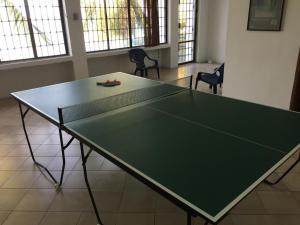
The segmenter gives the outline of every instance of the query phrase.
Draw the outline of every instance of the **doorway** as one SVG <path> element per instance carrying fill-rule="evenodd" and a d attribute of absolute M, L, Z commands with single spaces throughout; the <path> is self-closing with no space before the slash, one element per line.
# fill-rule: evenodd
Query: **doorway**
<path fill-rule="evenodd" d="M 193 62 L 195 58 L 195 48 L 196 30 L 196 26 L 197 4 L 197 0 L 181 0 L 179 1 L 178 12 L 178 31 L 179 35 L 178 52 L 178 63 L 180 64 L 184 63 Z"/>

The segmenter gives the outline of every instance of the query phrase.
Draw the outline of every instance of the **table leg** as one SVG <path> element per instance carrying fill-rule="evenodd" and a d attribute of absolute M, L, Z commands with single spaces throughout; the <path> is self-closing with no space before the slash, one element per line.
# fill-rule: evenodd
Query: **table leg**
<path fill-rule="evenodd" d="M 37 162 L 33 153 L 31 145 L 27 131 L 25 123 L 25 118 L 30 109 L 31 108 L 27 108 L 24 113 L 22 107 L 21 103 L 19 103 L 20 115 L 21 115 L 22 125 L 25 135 L 28 146 L 30 151 L 31 157 L 35 164 L 36 165 L 41 168 L 45 170 L 48 174 L 55 184 L 56 185 L 58 185 L 57 181 L 47 168 L 43 165 L 41 163 Z"/>
<path fill-rule="evenodd" d="M 60 187 L 62 184 L 64 175 L 65 167 L 65 152 L 66 148 L 68 148 L 70 144 L 71 144 L 74 139 L 74 137 L 71 137 L 69 141 L 68 141 L 66 145 L 64 145 L 62 131 L 60 127 L 59 130 L 59 134 L 60 142 L 62 157 L 62 164 L 61 175 L 59 185 Z"/>
<path fill-rule="evenodd" d="M 100 218 L 96 203 L 94 199 L 93 194 L 90 187 L 87 175 L 86 167 L 86 163 L 89 156 L 92 150 L 90 148 L 90 151 L 85 156 L 84 153 L 83 145 L 80 141 L 80 146 L 82 162 L 83 169 L 85 182 L 89 193 L 90 198 L 92 202 L 95 214 L 96 214 L 97 220 L 99 225 L 103 225 L 103 224 Z"/>

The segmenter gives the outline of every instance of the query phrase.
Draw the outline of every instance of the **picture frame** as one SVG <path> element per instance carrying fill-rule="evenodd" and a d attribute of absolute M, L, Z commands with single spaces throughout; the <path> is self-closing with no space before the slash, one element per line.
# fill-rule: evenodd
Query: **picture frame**
<path fill-rule="evenodd" d="M 250 4 L 249 8 L 248 19 L 247 30 L 252 31 L 281 31 L 282 27 L 282 20 L 285 2 L 285 0 L 250 0 Z"/>

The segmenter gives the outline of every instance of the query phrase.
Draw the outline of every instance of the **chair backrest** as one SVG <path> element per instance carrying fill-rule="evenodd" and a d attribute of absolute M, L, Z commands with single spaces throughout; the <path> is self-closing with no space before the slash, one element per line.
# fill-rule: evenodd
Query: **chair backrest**
<path fill-rule="evenodd" d="M 225 63 L 223 63 L 216 71 L 215 73 L 219 73 L 219 80 L 222 84 L 223 83 L 224 75 L 224 71 Z"/>
<path fill-rule="evenodd" d="M 134 48 L 134 49 L 129 50 L 129 55 L 130 61 L 136 64 L 137 66 L 138 67 L 145 66 L 144 60 L 147 54 L 146 53 L 143 49 L 138 48 Z"/>

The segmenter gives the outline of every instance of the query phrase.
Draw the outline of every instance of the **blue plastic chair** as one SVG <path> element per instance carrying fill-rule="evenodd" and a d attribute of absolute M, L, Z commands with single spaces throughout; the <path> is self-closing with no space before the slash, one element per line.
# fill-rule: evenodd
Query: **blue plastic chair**
<path fill-rule="evenodd" d="M 136 64 L 136 68 L 134 73 L 136 76 L 136 74 L 139 70 L 140 72 L 141 77 L 144 77 L 144 73 L 147 78 L 148 74 L 148 69 L 156 69 L 158 77 L 158 80 L 160 77 L 158 60 L 151 58 L 148 55 L 143 49 L 138 48 L 134 48 L 134 49 L 129 50 L 129 55 L 130 61 Z M 151 61 L 155 63 L 154 64 L 150 66 L 146 66 L 144 61 L 145 59 L 146 58 Z"/>
<path fill-rule="evenodd" d="M 224 74 L 224 70 L 225 64 L 224 62 L 221 66 L 215 69 L 214 73 L 209 73 L 199 72 L 196 79 L 195 89 L 197 89 L 198 83 L 200 81 L 202 81 L 209 84 L 209 87 L 210 89 L 213 88 L 213 93 L 216 94 L 217 92 L 217 88 L 218 84 L 221 88 L 223 82 Z"/>

